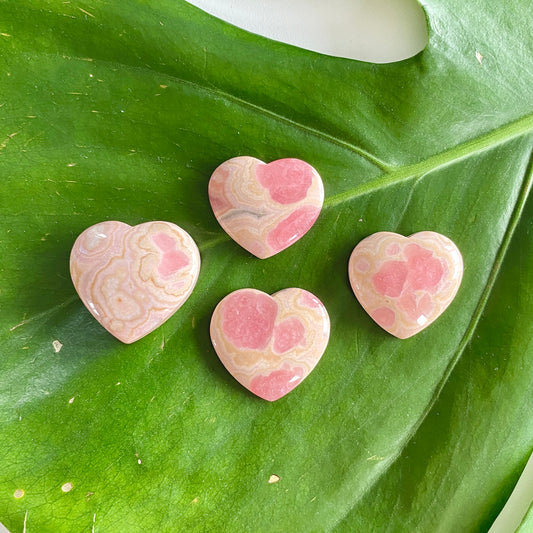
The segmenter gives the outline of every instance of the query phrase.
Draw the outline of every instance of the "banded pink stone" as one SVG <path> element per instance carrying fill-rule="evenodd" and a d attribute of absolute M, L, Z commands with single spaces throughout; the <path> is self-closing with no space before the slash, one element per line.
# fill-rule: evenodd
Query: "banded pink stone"
<path fill-rule="evenodd" d="M 144 223 L 133 227 L 119 221 L 107 221 L 88 227 L 75 241 L 70 258 L 70 272 L 75 287 L 83 303 L 101 325 L 122 342 L 129 344 L 143 337 L 158 327 L 180 308 L 190 295 L 196 283 L 200 268 L 200 255 L 195 242 L 187 232 L 172 223 L 156 221 Z"/>
<path fill-rule="evenodd" d="M 226 296 L 217 306 L 212 316 L 210 329 L 211 339 L 216 352 L 223 364 L 236 380 L 253 393 L 267 401 L 275 401 L 288 393 L 303 381 L 315 367 L 325 350 L 329 339 L 330 325 L 328 313 L 320 300 L 307 291 L 297 288 L 288 288 L 280 291 L 271 296 L 255 289 L 240 289 Z"/>
<path fill-rule="evenodd" d="M 282 159 L 266 164 L 258 159 L 247 156 L 239 156 L 231 159 L 221 164 L 212 174 L 208 189 L 210 202 L 215 216 L 222 227 L 238 244 L 259 258 L 267 258 L 289 247 L 309 231 L 319 215 L 324 199 L 324 190 L 321 178 L 316 170 L 306 162 L 292 158 Z"/>
<path fill-rule="evenodd" d="M 461 283 L 463 272 L 463 262 L 461 254 L 456 245 L 448 238 L 436 232 L 424 231 L 407 237 L 391 232 L 378 232 L 364 239 L 353 249 L 348 268 L 351 286 L 359 302 L 376 323 L 391 334 L 403 339 L 412 336 L 428 326 L 441 315 L 453 300 Z"/>

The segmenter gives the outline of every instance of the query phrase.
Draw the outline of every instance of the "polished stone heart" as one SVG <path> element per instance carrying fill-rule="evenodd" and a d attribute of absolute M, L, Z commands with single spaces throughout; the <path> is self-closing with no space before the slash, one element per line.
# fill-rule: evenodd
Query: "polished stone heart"
<path fill-rule="evenodd" d="M 267 164 L 253 157 L 242 156 L 230 159 L 219 166 L 212 175 L 209 184 L 209 198 L 214 213 L 222 228 L 241 246 L 259 258 L 267 258 L 287 248 L 303 236 L 312 227 L 320 212 L 324 198 L 324 190 L 321 178 L 316 170 L 306 162 L 296 159 L 281 159 Z"/>
<path fill-rule="evenodd" d="M 404 339 L 410 337 L 425 328 L 440 316 L 453 300 L 461 283 L 463 271 L 463 262 L 461 254 L 457 247 L 449 238 L 431 231 L 423 231 L 407 237 L 392 232 L 378 232 L 364 239 L 354 248 L 349 261 L 349 276 L 352 288 L 361 305 L 377 324 L 396 337 Z"/>
<path fill-rule="evenodd" d="M 167 222 L 148 222 L 132 227 L 122 222 L 106 221 L 87 228 L 75 241 L 70 258 L 70 272 L 75 287 L 82 301 L 100 324 L 121 341 L 129 344 L 145 336 L 163 323 L 187 300 L 197 282 L 200 266 L 200 256 L 196 244 L 187 232 L 175 225 Z"/>
<path fill-rule="evenodd" d="M 303 289 L 289 288 L 280 291 L 271 296 L 255 289 L 240 289 L 226 296 L 217 306 L 212 316 L 210 330 L 212 343 L 222 363 L 235 379 L 257 396 L 269 401 L 274 401 L 287 394 L 304 380 L 317 364 L 325 350 L 328 342 L 330 329 L 329 317 L 325 308 L 318 298 Z"/>

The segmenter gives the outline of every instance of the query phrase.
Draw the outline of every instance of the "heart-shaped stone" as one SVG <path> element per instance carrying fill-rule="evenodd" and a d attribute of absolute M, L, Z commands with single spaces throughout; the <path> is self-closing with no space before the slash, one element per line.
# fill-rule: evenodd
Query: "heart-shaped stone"
<path fill-rule="evenodd" d="M 304 380 L 317 364 L 325 350 L 329 339 L 330 323 L 326 309 L 319 299 L 307 291 L 297 288 L 288 288 L 271 295 L 254 289 L 242 289 L 231 293 L 218 304 L 212 316 L 210 330 L 212 343 L 221 361 L 234 378 L 253 393 L 266 400 L 273 401 L 287 394 Z"/>
<path fill-rule="evenodd" d="M 119 221 L 107 221 L 89 227 L 75 240 L 70 259 L 70 272 L 75 287 L 82 301 L 100 324 L 121 341 L 129 344 L 145 336 L 163 323 L 187 300 L 197 282 L 200 266 L 200 255 L 195 242 L 187 232 L 174 224 L 159 221 L 144 223 L 133 227 Z"/>
<path fill-rule="evenodd" d="M 312 227 L 320 212 L 324 198 L 324 188 L 318 172 L 309 164 L 298 159 L 281 159 L 267 164 L 255 158 L 247 156 L 241 156 L 230 159 L 219 166 L 212 175 L 209 184 L 209 198 L 215 216 L 222 227 L 235 241 L 248 251 L 262 259 L 272 256 L 296 242 Z"/>
<path fill-rule="evenodd" d="M 416 334 L 430 324 L 440 316 L 453 300 L 461 283 L 463 271 L 463 262 L 461 254 L 457 247 L 449 238 L 431 231 L 423 231 L 407 237 L 391 232 L 378 232 L 364 239 L 354 248 L 349 261 L 349 276 L 352 288 L 361 305 L 377 324 L 396 337 L 404 339 Z"/>

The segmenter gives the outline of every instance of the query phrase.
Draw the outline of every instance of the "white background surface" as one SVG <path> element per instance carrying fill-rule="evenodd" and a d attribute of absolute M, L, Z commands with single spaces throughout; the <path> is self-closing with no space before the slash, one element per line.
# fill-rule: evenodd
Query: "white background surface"
<path fill-rule="evenodd" d="M 218 17 L 257 34 L 330 55 L 381 63 L 401 60 L 416 54 L 426 46 L 427 34 L 425 14 L 419 4 L 411 0 L 193 0 L 187 1 Z"/>
<path fill-rule="evenodd" d="M 322 53 L 367 61 L 384 63 L 401 60 L 416 54 L 425 47 L 427 40 L 426 18 L 420 6 L 413 0 L 219 0 L 186 0 L 191 3 L 226 21 L 258 34 Z M 533 501 L 533 455 L 508 503 L 488 533 L 512 533 L 518 526 Z"/>

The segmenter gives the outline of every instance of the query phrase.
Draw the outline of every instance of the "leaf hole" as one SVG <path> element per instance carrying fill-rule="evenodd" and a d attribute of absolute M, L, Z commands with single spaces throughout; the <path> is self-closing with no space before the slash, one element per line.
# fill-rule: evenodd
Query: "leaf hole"
<path fill-rule="evenodd" d="M 398 61 L 414 56 L 425 48 L 428 40 L 428 31 L 426 17 L 421 5 L 415 0 L 331 0 L 327 2 L 310 2 L 306 0 L 266 0 L 255 2 L 247 0 L 234 0 L 228 3 L 217 0 L 186 0 L 208 13 L 248 31 L 272 39 L 328 55 L 336 56 L 377 63 L 386 63 Z"/>

